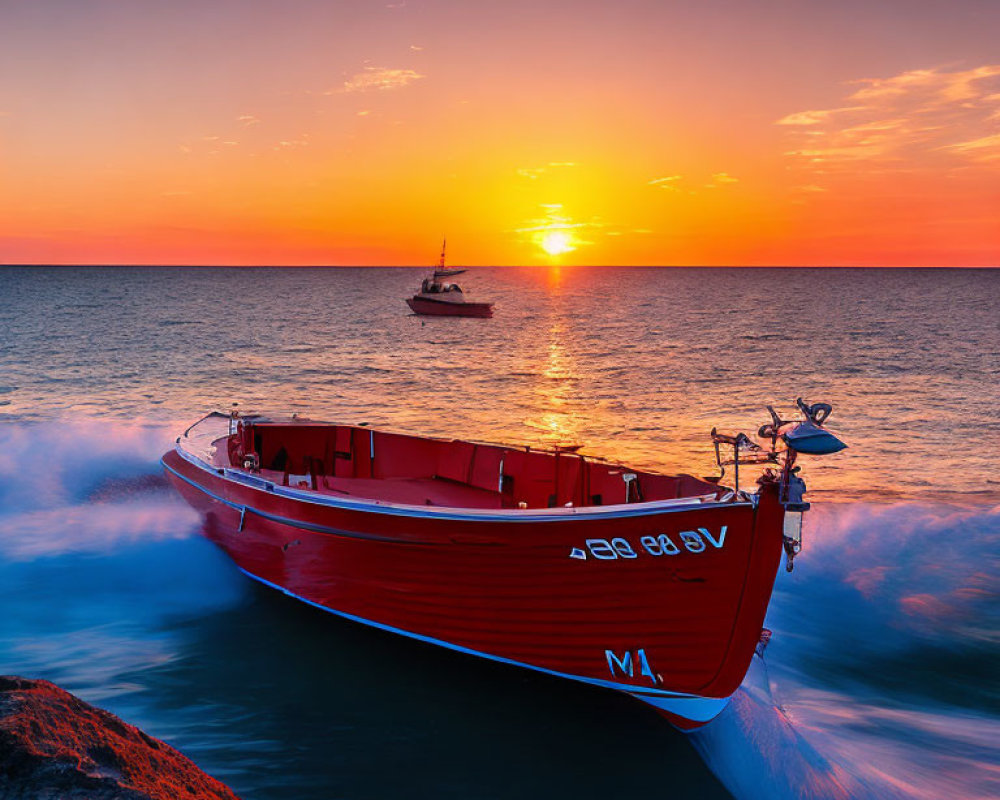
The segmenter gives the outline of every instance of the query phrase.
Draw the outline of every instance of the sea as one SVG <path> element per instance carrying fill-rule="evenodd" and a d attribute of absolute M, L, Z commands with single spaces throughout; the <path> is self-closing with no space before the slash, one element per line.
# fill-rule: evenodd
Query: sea
<path fill-rule="evenodd" d="M 48 679 L 172 744 L 246 800 L 626 798 L 996 798 L 1000 786 L 1000 270 L 601 268 L 474 268 L 458 278 L 471 299 L 495 302 L 492 320 L 412 316 L 405 303 L 426 272 L 398 268 L 0 267 L 0 673 Z M 702 731 L 684 735 L 632 698 L 405 640 L 325 613 L 250 581 L 199 532 L 199 519 L 166 484 L 158 460 L 185 428 L 211 410 L 273 411 L 443 436 L 535 445 L 581 444 L 585 453 L 668 472 L 717 475 L 710 430 L 754 432 L 770 418 L 766 405 L 791 417 L 797 397 L 834 406 L 828 424 L 850 447 L 839 454 L 801 459 L 813 507 L 805 516 L 804 548 L 791 573 L 781 569 L 767 616 L 773 639 L 724 713 Z"/>

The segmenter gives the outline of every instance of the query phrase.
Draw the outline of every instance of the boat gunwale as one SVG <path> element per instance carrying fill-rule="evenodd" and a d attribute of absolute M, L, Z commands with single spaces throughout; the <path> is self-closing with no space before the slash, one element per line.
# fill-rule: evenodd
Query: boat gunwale
<path fill-rule="evenodd" d="M 185 450 L 178 440 L 174 450 L 184 461 L 224 481 L 268 495 L 325 507 L 397 516 L 466 521 L 507 522 L 539 522 L 590 519 L 612 519 L 715 508 L 757 507 L 757 494 L 744 494 L 746 500 L 733 499 L 724 501 L 706 502 L 701 499 L 710 495 L 598 506 L 580 506 L 547 508 L 477 509 L 448 506 L 419 506 L 367 498 L 337 497 L 280 485 L 237 468 L 216 466 Z M 225 501 L 236 507 L 246 506 Z M 174 471 L 161 459 L 163 466 Z"/>

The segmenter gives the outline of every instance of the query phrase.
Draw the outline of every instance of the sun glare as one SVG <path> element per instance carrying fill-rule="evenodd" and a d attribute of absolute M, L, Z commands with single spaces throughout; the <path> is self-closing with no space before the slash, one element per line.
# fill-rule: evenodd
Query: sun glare
<path fill-rule="evenodd" d="M 541 240 L 540 245 L 545 252 L 552 256 L 558 255 L 575 250 L 570 235 L 563 231 L 551 231 L 544 234 Z"/>

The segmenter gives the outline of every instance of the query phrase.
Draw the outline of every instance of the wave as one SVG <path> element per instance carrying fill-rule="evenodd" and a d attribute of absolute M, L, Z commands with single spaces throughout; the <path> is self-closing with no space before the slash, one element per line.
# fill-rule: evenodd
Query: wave
<path fill-rule="evenodd" d="M 779 574 L 767 624 L 775 633 L 763 660 L 755 658 L 748 677 L 724 714 L 689 739 L 719 779 L 737 798 L 867 798 L 917 800 L 954 796 L 974 799 L 1000 796 L 1000 709 L 995 669 L 1000 653 L 1000 509 L 911 502 L 819 504 L 806 516 L 805 547 L 792 574 Z M 185 620 L 212 616 L 246 601 L 248 586 L 226 558 L 198 534 L 199 519 L 164 483 L 157 459 L 171 444 L 172 428 L 102 421 L 54 424 L 9 424 L 0 430 L 0 662 L 4 670 L 52 679 L 96 702 L 140 691 L 150 670 L 187 656 Z"/>
<path fill-rule="evenodd" d="M 722 716 L 691 739 L 719 780 L 738 798 L 863 798 L 929 800 L 952 796 L 978 800 L 999 796 L 1000 724 L 995 666 L 1000 655 L 1000 597 L 997 592 L 1000 508 L 965 509 L 952 506 L 906 503 L 886 504 L 857 503 L 824 505 L 809 513 L 806 547 L 792 575 L 779 575 L 767 622 L 775 633 L 763 660 L 756 658 L 747 679 Z"/>
<path fill-rule="evenodd" d="M 170 440 L 165 428 L 107 423 L 69 423 L 56 425 L 9 425 L 0 431 L 0 665 L 4 671 L 51 679 L 95 702 L 137 689 L 133 676 L 176 658 L 184 647 L 171 628 L 177 621 L 218 611 L 240 602 L 245 585 L 226 558 L 198 533 L 199 517 L 170 490 L 162 477 L 157 459 Z"/>

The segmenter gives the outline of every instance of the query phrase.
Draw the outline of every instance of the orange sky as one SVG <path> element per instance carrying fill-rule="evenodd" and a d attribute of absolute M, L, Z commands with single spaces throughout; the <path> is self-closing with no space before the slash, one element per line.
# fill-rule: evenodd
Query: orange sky
<path fill-rule="evenodd" d="M 450 261 L 471 264 L 724 264 L 999 265 L 1000 254 L 1000 4 L 987 0 L 812 3 L 795 0 L 676 2 L 648 0 L 478 3 L 393 0 L 386 2 L 183 0 L 162 4 L 107 0 L 0 0 L 0 263 L 421 264 L 433 263 L 442 234 L 448 234 Z"/>

